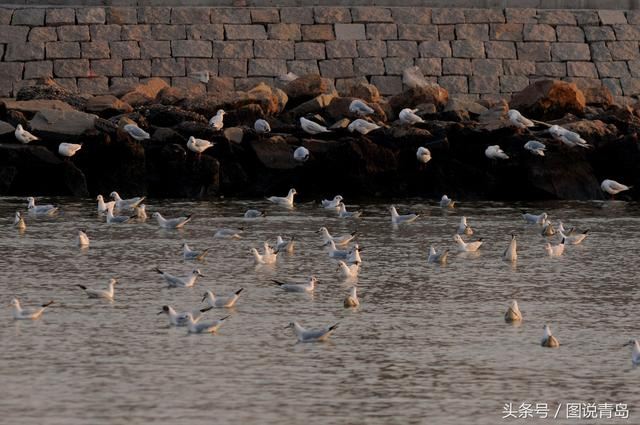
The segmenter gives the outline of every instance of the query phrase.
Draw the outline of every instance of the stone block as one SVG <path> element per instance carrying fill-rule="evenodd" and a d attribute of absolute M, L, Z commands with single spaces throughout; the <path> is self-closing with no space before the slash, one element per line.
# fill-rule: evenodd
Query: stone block
<path fill-rule="evenodd" d="M 58 40 L 63 41 L 90 41 L 89 27 L 85 25 L 67 25 L 65 26 L 61 26 L 57 28 Z"/>
<path fill-rule="evenodd" d="M 29 27 L 24 26 L 20 26 L 0 25 L 0 43 L 18 43 L 27 41 L 27 36 L 30 30 Z"/>
<path fill-rule="evenodd" d="M 49 77 L 53 77 L 53 61 L 33 61 L 31 62 L 26 62 L 24 65 L 24 79 L 35 79 Z"/>
<path fill-rule="evenodd" d="M 487 55 L 487 58 L 494 59 L 516 59 L 517 57 L 515 43 L 506 41 L 488 41 L 484 43 L 485 47 L 485 51 Z"/>
<path fill-rule="evenodd" d="M 594 78 L 598 78 L 598 73 L 595 66 L 592 62 L 580 61 L 567 61 L 567 73 L 569 77 L 577 77 Z"/>
<path fill-rule="evenodd" d="M 443 75 L 470 75 L 472 71 L 470 59 L 448 58 L 442 58 L 442 71 Z"/>
<path fill-rule="evenodd" d="M 600 80 L 602 81 L 602 85 L 608 89 L 614 96 L 620 96 L 623 94 L 619 79 L 604 78 L 604 79 Z"/>
<path fill-rule="evenodd" d="M 11 25 L 43 26 L 45 21 L 45 8 L 40 8 L 38 9 L 18 9 L 14 10 L 11 21 Z"/>
<path fill-rule="evenodd" d="M 460 58 L 485 58 L 484 44 L 482 41 L 468 40 L 455 40 L 451 42 L 453 56 Z"/>
<path fill-rule="evenodd" d="M 328 60 L 323 60 L 319 61 L 319 65 L 320 73 L 323 77 L 330 78 L 346 78 L 355 76 L 352 59 L 332 59 Z"/>
<path fill-rule="evenodd" d="M 218 68 L 219 76 L 240 77 L 247 77 L 247 59 L 220 59 Z"/>
<path fill-rule="evenodd" d="M 0 62 L 0 82 L 7 80 L 13 81 L 22 79 L 24 64 L 22 63 L 14 63 Z"/>
<path fill-rule="evenodd" d="M 514 75 L 527 76 L 535 74 L 536 67 L 536 63 L 532 61 L 522 60 L 503 60 L 503 70 L 505 75 Z"/>
<path fill-rule="evenodd" d="M 141 24 L 137 25 L 123 25 L 121 29 L 121 40 L 133 40 L 138 41 L 145 40 L 149 40 L 153 39 L 152 34 L 151 25 Z"/>
<path fill-rule="evenodd" d="M 529 85 L 529 79 L 527 76 L 513 75 L 504 75 L 500 77 L 500 91 L 503 93 L 509 93 L 518 92 L 524 89 Z"/>
<path fill-rule="evenodd" d="M 490 8 L 474 8 L 472 9 L 464 9 L 465 19 L 466 23 L 505 23 L 505 16 L 502 9 Z"/>
<path fill-rule="evenodd" d="M 184 24 L 188 25 L 199 24 L 206 24 L 211 23 L 210 18 L 210 9 L 203 7 L 173 7 L 171 10 L 171 24 Z"/>
<path fill-rule="evenodd" d="M 194 40 L 224 40 L 224 26 L 221 24 L 197 24 L 195 25 L 190 25 L 186 26 L 187 35 L 187 39 Z"/>
<path fill-rule="evenodd" d="M 109 43 L 106 41 L 95 41 L 91 42 L 81 42 L 81 57 L 91 59 L 104 59 L 110 57 L 110 52 Z"/>
<path fill-rule="evenodd" d="M 618 78 L 627 77 L 631 75 L 626 61 L 616 61 L 614 62 L 595 62 L 600 78 Z"/>
<path fill-rule="evenodd" d="M 466 76 L 439 76 L 438 79 L 438 83 L 441 87 L 445 89 L 450 93 L 468 93 L 469 89 L 468 86 L 468 80 Z"/>
<path fill-rule="evenodd" d="M 442 59 L 438 58 L 419 58 L 415 60 L 415 64 L 422 72 L 426 76 L 438 76 L 442 75 Z"/>
<path fill-rule="evenodd" d="M 125 24 L 137 24 L 137 10 L 132 7 L 111 7 L 106 10 L 106 20 L 108 24 L 116 24 L 120 25 Z"/>
<path fill-rule="evenodd" d="M 336 39 L 341 40 L 362 40 L 366 39 L 365 28 L 364 24 L 335 24 L 335 33 Z"/>
<path fill-rule="evenodd" d="M 323 43 L 299 42 L 301 43 L 295 43 L 294 49 L 295 51 L 295 58 L 304 60 L 311 59 L 326 59 L 325 44 Z"/>
<path fill-rule="evenodd" d="M 232 24 L 250 24 L 251 22 L 250 12 L 249 9 L 237 7 L 235 8 L 217 8 L 212 12 L 210 17 L 211 23 Z"/>
<path fill-rule="evenodd" d="M 368 84 L 368 80 L 363 77 L 357 77 L 355 78 L 350 78 L 336 79 L 335 83 L 335 87 L 339 95 L 344 96 L 350 96 L 351 89 L 359 84 Z"/>
<path fill-rule="evenodd" d="M 358 57 L 357 45 L 355 40 L 335 40 L 331 41 L 326 41 L 326 51 L 328 59 L 341 58 L 353 58 Z"/>
<path fill-rule="evenodd" d="M 393 22 L 391 10 L 387 8 L 377 7 L 352 7 L 351 12 L 352 22 L 361 22 L 365 23 L 372 22 Z"/>
<path fill-rule="evenodd" d="M 533 8 L 505 8 L 506 21 L 510 23 L 537 23 L 537 10 Z"/>
<path fill-rule="evenodd" d="M 46 25 L 48 26 L 67 25 L 71 25 L 75 24 L 75 10 L 70 8 L 59 8 L 55 9 L 47 9 L 46 14 Z"/>
<path fill-rule="evenodd" d="M 320 73 L 316 60 L 294 60 L 292 61 L 287 61 L 287 66 L 288 72 L 292 72 L 298 75 L 316 74 Z"/>
<path fill-rule="evenodd" d="M 378 89 L 381 95 L 393 95 L 402 92 L 403 87 L 402 84 L 402 78 L 398 76 L 386 76 L 379 75 L 371 77 L 371 84 L 375 85 Z"/>
<path fill-rule="evenodd" d="M 393 21 L 397 23 L 401 23 L 418 24 L 427 25 L 431 23 L 431 9 L 427 7 L 393 7 L 389 10 L 391 10 Z"/>
<path fill-rule="evenodd" d="M 452 24 L 465 23 L 466 21 L 464 11 L 463 9 L 451 8 L 445 8 L 441 9 L 432 9 L 432 24 Z"/>
<path fill-rule="evenodd" d="M 125 77 L 151 77 L 151 60 L 147 59 L 141 60 L 127 60 L 123 61 L 123 66 L 122 75 Z"/>
<path fill-rule="evenodd" d="M 437 25 L 438 31 L 439 40 L 444 41 L 451 41 L 456 39 L 455 34 L 455 26 L 453 25 L 439 25 L 438 27 Z"/>
<path fill-rule="evenodd" d="M 539 62 L 535 64 L 535 75 L 555 78 L 564 77 L 567 75 L 566 63 L 562 62 Z"/>
<path fill-rule="evenodd" d="M 484 76 L 474 76 L 469 77 L 469 92 L 483 94 L 483 93 L 492 94 L 499 93 L 500 89 L 500 81 L 499 76 L 490 75 Z"/>
<path fill-rule="evenodd" d="M 387 52 L 386 43 L 381 40 L 364 40 L 360 41 L 357 41 L 358 56 L 362 58 L 367 58 L 371 57 L 376 58 L 383 58 L 387 56 Z"/>
<path fill-rule="evenodd" d="M 620 79 L 621 87 L 622 85 L 623 94 L 626 96 L 636 96 L 640 94 L 640 79 L 632 77 L 627 77 Z"/>
<path fill-rule="evenodd" d="M 484 41 L 489 40 L 489 24 L 455 24 L 456 39 L 461 40 L 480 40 Z"/>
<path fill-rule="evenodd" d="M 249 59 L 248 66 L 248 76 L 276 76 L 283 75 L 287 73 L 287 69 L 286 60 L 282 59 Z"/>
<path fill-rule="evenodd" d="M 636 77 L 640 77 L 640 61 L 627 61 L 628 65 L 631 76 Z"/>
<path fill-rule="evenodd" d="M 156 41 L 154 40 L 144 40 L 139 42 L 141 53 L 140 57 L 144 59 L 161 58 L 167 58 L 171 57 L 171 42 L 167 40 Z"/>
<path fill-rule="evenodd" d="M 157 24 L 152 26 L 152 38 L 155 40 L 177 40 L 186 39 L 186 29 L 185 25 L 173 25 Z"/>
<path fill-rule="evenodd" d="M 294 41 L 272 40 L 256 40 L 254 43 L 254 54 L 256 58 L 279 59 L 295 59 L 294 46 Z"/>
<path fill-rule="evenodd" d="M 604 25 L 627 24 L 627 20 L 623 10 L 599 10 L 598 13 L 600 20 L 601 24 Z"/>
<path fill-rule="evenodd" d="M 549 10 L 539 10 L 537 15 L 538 17 L 538 22 L 542 24 L 559 25 L 576 25 L 577 23 L 575 16 L 571 10 L 551 9 Z"/>
<path fill-rule="evenodd" d="M 128 92 L 133 85 L 137 85 L 141 80 L 137 77 L 112 77 L 110 83 L 110 93 L 120 96 Z"/>
<path fill-rule="evenodd" d="M 452 56 L 452 52 L 449 41 L 427 41 L 419 43 L 419 52 L 421 57 L 432 58 L 443 58 Z"/>
<path fill-rule="evenodd" d="M 4 61 L 8 62 L 17 61 L 44 60 L 45 56 L 45 43 L 39 42 L 27 42 L 25 43 L 11 43 L 7 44 L 4 57 Z"/>
<path fill-rule="evenodd" d="M 86 77 L 90 75 L 89 60 L 85 59 L 63 59 L 59 60 L 54 60 L 54 73 L 55 77 Z"/>
<path fill-rule="evenodd" d="M 100 59 L 98 60 L 90 60 L 90 68 L 93 74 L 91 75 L 101 76 L 105 76 L 109 77 L 114 76 L 123 76 L 123 67 L 122 60 L 118 59 Z"/>
<path fill-rule="evenodd" d="M 30 29 L 28 36 L 28 41 L 35 42 L 49 42 L 58 40 L 57 36 L 57 32 L 55 27 L 35 27 Z M 18 41 L 26 41 L 24 40 L 15 40 Z"/>
<path fill-rule="evenodd" d="M 387 42 L 387 55 L 390 57 L 409 57 L 413 58 L 418 56 L 418 49 L 417 42 L 413 41 L 395 41 L 391 40 Z"/>
<path fill-rule="evenodd" d="M 583 43 L 585 40 L 585 36 L 584 32 L 580 27 L 568 26 L 557 26 L 556 29 L 557 37 L 559 42 L 572 42 Z"/>
<path fill-rule="evenodd" d="M 593 61 L 612 61 L 612 56 L 605 42 L 596 42 L 590 44 L 591 56 Z"/>
<path fill-rule="evenodd" d="M 299 24 L 283 23 L 285 24 L 268 24 L 268 38 L 272 40 L 290 40 L 294 41 L 301 40 L 302 38 L 300 26 Z"/>
<path fill-rule="evenodd" d="M 213 57 L 218 58 L 232 59 L 243 58 L 249 58 L 253 57 L 253 45 L 252 41 L 213 41 Z"/>
<path fill-rule="evenodd" d="M 325 24 L 346 23 L 351 23 L 351 17 L 350 10 L 345 7 L 314 7 L 314 17 L 315 23 Z"/>
<path fill-rule="evenodd" d="M 369 58 L 354 58 L 354 71 L 356 75 L 381 75 L 385 73 L 385 67 L 383 59 L 379 57 L 373 57 Z"/>
<path fill-rule="evenodd" d="M 414 66 L 414 59 L 411 57 L 389 57 L 384 59 L 385 69 L 385 75 L 403 75 L 403 71 L 408 68 Z"/>
<path fill-rule="evenodd" d="M 547 41 L 551 42 L 556 41 L 556 30 L 552 26 L 545 24 L 525 24 L 523 30 L 523 35 L 524 41 Z"/>
<path fill-rule="evenodd" d="M 96 41 L 116 41 L 120 40 L 121 30 L 121 25 L 90 25 L 90 32 L 91 40 Z"/>
<path fill-rule="evenodd" d="M 95 95 L 106 94 L 109 92 L 109 79 L 105 77 L 94 77 L 90 78 L 78 78 L 77 83 L 78 88 L 78 92 L 85 94 L 91 94 Z"/>
<path fill-rule="evenodd" d="M 274 86 L 275 79 L 271 77 L 266 77 L 261 77 L 237 78 L 234 80 L 235 90 L 246 91 L 250 90 L 258 85 L 258 84 L 263 83 L 269 86 Z"/>
<path fill-rule="evenodd" d="M 187 76 L 188 76 L 194 73 L 207 70 L 210 74 L 214 76 L 218 74 L 218 59 L 202 58 L 187 58 L 185 62 L 186 72 Z"/>
<path fill-rule="evenodd" d="M 516 45 L 518 53 L 518 58 L 523 60 L 538 61 L 551 61 L 551 48 L 550 43 L 546 42 L 517 42 Z"/>
<path fill-rule="evenodd" d="M 611 26 L 585 26 L 583 28 L 587 41 L 612 41 L 616 40 L 615 34 Z"/>
<path fill-rule="evenodd" d="M 396 24 L 382 23 L 370 23 L 366 25 L 366 35 L 367 39 L 382 40 L 394 40 L 398 38 L 398 28 Z"/>
<path fill-rule="evenodd" d="M 637 41 L 617 41 L 615 42 L 606 42 L 606 45 L 610 53 L 613 60 L 635 60 L 640 59 L 640 55 Z"/>
<path fill-rule="evenodd" d="M 171 42 L 172 57 L 197 57 L 208 58 L 212 57 L 213 51 L 211 41 L 205 40 L 175 40 Z"/>
<path fill-rule="evenodd" d="M 137 41 L 112 41 L 108 44 L 110 44 L 111 54 L 111 58 L 130 59 L 140 59 L 140 50 L 139 45 Z"/>
<path fill-rule="evenodd" d="M 502 60 L 498 59 L 473 59 L 471 63 L 472 67 L 472 75 L 502 75 L 503 73 Z"/>
<path fill-rule="evenodd" d="M 280 9 L 280 22 L 284 23 L 297 24 L 313 24 L 314 20 L 313 9 L 309 7 L 284 7 Z"/>
<path fill-rule="evenodd" d="M 138 9 L 138 22 L 144 24 L 170 24 L 171 20 L 171 8 L 167 7 L 159 7 L 142 7 Z"/>
<path fill-rule="evenodd" d="M 508 23 L 504 24 L 490 24 L 490 39 L 497 41 L 523 41 L 523 29 L 524 25 L 516 23 Z"/>
<path fill-rule="evenodd" d="M 626 16 L 628 23 L 632 25 L 640 25 L 640 10 L 631 10 L 627 11 Z M 597 25 L 599 21 L 594 24 Z"/>
<path fill-rule="evenodd" d="M 616 39 L 622 41 L 636 41 L 640 40 L 640 28 L 635 25 L 613 25 L 613 29 L 616 35 Z"/>
<path fill-rule="evenodd" d="M 552 57 L 554 61 L 587 61 L 591 60 L 589 45 L 585 43 L 559 43 L 551 44 Z"/>
<path fill-rule="evenodd" d="M 398 24 L 398 38 L 401 40 L 405 40 L 424 41 L 431 40 L 433 41 L 438 40 L 438 36 L 437 27 L 433 25 L 405 24 Z"/>
<path fill-rule="evenodd" d="M 302 39 L 306 41 L 322 41 L 331 40 L 335 39 L 333 28 L 333 25 L 301 25 Z"/>
<path fill-rule="evenodd" d="M 279 12 L 277 8 L 259 8 L 257 9 L 251 9 L 250 14 L 252 23 L 256 24 L 256 23 L 260 24 L 279 23 L 280 19 Z"/>
<path fill-rule="evenodd" d="M 0 25 L 10 25 L 13 13 L 13 9 L 8 8 L 0 7 Z"/>
<path fill-rule="evenodd" d="M 597 10 L 574 10 L 574 15 L 579 26 L 583 26 L 590 25 L 599 25 L 600 22 Z"/>
<path fill-rule="evenodd" d="M 185 63 L 185 58 L 160 58 L 158 59 L 152 59 L 151 64 L 151 72 L 152 76 L 157 77 L 164 77 L 185 76 L 186 72 Z"/>
<path fill-rule="evenodd" d="M 230 25 L 228 24 L 224 26 L 227 40 L 262 40 L 267 39 L 267 34 L 264 25 Z"/>
<path fill-rule="evenodd" d="M 78 24 L 104 24 L 106 21 L 106 16 L 105 9 L 101 7 L 82 7 L 76 9 L 75 12 L 76 19 Z"/>

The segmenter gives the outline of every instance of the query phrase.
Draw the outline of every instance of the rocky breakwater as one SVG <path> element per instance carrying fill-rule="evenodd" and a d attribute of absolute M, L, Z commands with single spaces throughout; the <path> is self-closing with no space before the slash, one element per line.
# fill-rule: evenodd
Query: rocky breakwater
<path fill-rule="evenodd" d="M 161 79 L 151 79 L 140 85 L 116 88 L 110 95 L 86 96 L 71 94 L 51 80 L 20 90 L 15 100 L 2 100 L 0 110 L 0 194 L 23 195 L 93 195 L 112 191 L 156 197 L 262 196 L 283 193 L 294 186 L 303 198 L 313 199 L 338 193 L 352 198 L 421 196 L 439 198 L 444 192 L 459 199 L 522 200 L 545 199 L 603 199 L 599 184 L 605 177 L 638 187 L 640 181 L 638 132 L 640 128 L 640 105 L 616 106 L 606 88 L 582 92 L 574 84 L 552 80 L 538 81 L 512 97 L 510 104 L 451 100 L 446 90 L 434 84 L 411 84 L 408 90 L 389 98 L 382 98 L 374 85 L 361 83 L 339 96 L 331 82 L 316 75 L 307 75 L 276 87 L 261 84 L 245 92 L 224 89 L 204 95 L 168 85 Z M 555 124 L 579 133 L 590 147 L 570 147 L 552 137 L 548 129 Z M 525 116 L 536 121 L 535 126 L 524 129 L 515 128 L 506 114 L 510 108 L 517 109 Z M 189 136 L 212 141 L 215 145 L 200 155 L 187 149 Z M 60 142 L 82 143 L 82 148 L 73 158 L 63 158 L 57 153 Z M 327 127 L 331 131 L 312 135 L 300 128 L 301 116 Z M 23 145 L 14 138 L 14 128 L 19 124 L 41 139 Z M 359 117 L 380 126 L 366 134 L 350 130 L 349 124 Z M 151 135 L 149 139 L 136 141 L 124 130 L 124 125 L 134 122 Z M 425 121 L 414 124 L 403 123 L 398 116 L 403 108 L 412 108 Z M 363 118 L 349 109 L 353 99 L 360 99 L 374 111 Z M 537 156 L 523 147 L 531 139 L 546 144 L 545 156 Z M 510 159 L 493 159 L 485 156 L 486 147 L 498 144 Z M 220 108 L 226 111 L 222 130 L 209 126 L 209 120 Z M 272 131 L 258 135 L 253 124 L 259 117 L 268 121 Z M 427 164 L 417 161 L 416 151 L 420 146 L 429 148 L 432 158 Z M 295 161 L 293 151 L 303 145 L 311 154 L 306 162 Z M 625 193 L 623 197 L 638 198 L 636 189 Z"/>

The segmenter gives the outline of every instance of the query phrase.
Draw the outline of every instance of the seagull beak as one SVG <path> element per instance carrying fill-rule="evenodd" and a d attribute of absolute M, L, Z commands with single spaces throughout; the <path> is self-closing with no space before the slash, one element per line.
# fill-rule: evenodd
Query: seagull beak
<path fill-rule="evenodd" d="M 207 294 L 205 293 L 202 298 L 201 302 L 204 302 L 206 298 Z"/>
<path fill-rule="evenodd" d="M 164 313 L 164 311 L 160 311 L 156 314 L 159 315 L 161 314 Z"/>

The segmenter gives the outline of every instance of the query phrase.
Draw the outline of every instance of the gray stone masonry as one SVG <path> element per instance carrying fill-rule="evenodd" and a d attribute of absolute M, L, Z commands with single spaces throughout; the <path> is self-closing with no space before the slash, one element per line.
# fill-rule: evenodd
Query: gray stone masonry
<path fill-rule="evenodd" d="M 298 74 L 319 73 L 345 90 L 359 80 L 376 84 L 384 96 L 402 91 L 402 71 L 409 66 L 418 66 L 428 80 L 441 84 L 454 96 L 469 99 L 506 97 L 540 78 L 557 78 L 575 82 L 581 86 L 604 85 L 617 97 L 640 95 L 640 11 L 619 9 L 537 9 L 529 7 L 540 2 L 507 0 L 505 9 L 450 7 L 432 8 L 417 0 L 414 7 L 373 5 L 373 1 L 362 0 L 353 6 L 314 5 L 307 7 L 275 7 L 264 1 L 264 7 L 196 6 L 139 6 L 127 0 L 118 0 L 118 6 L 0 6 L 0 96 L 12 96 L 20 87 L 34 83 L 40 78 L 52 76 L 69 89 L 96 94 L 108 92 L 111 86 L 157 76 L 179 86 L 201 85 L 187 76 L 193 72 L 205 69 L 230 87 L 245 88 L 260 81 L 273 82 L 279 75 L 291 72 Z M 556 0 L 553 5 L 568 3 L 564 0 Z"/>

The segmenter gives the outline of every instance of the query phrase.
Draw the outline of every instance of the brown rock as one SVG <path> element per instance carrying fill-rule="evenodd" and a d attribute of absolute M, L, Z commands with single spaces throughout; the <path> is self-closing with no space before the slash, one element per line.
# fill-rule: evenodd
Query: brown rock
<path fill-rule="evenodd" d="M 38 112 L 30 122 L 30 128 L 39 134 L 54 138 L 61 136 L 80 136 L 87 131 L 95 128 L 94 124 L 97 117 L 95 115 L 73 110 L 64 110 L 64 111 L 49 109 L 43 109 Z"/>
<path fill-rule="evenodd" d="M 87 101 L 85 108 L 86 112 L 98 114 L 100 116 L 105 117 L 109 117 L 114 115 L 132 112 L 133 108 L 128 104 L 124 102 L 112 95 L 102 95 L 100 96 L 95 96 Z"/>
<path fill-rule="evenodd" d="M 149 103 L 154 100 L 160 91 L 164 88 L 168 87 L 168 85 L 163 79 L 157 78 L 151 78 L 145 82 L 137 85 L 128 93 L 122 96 L 121 100 L 135 107 L 140 105 Z"/>
<path fill-rule="evenodd" d="M 287 95 L 289 97 L 290 103 L 296 106 L 303 102 L 304 102 L 322 94 L 328 94 L 335 91 L 332 82 L 328 79 L 323 78 L 318 75 L 311 74 L 309 75 L 302 76 L 290 82 L 284 87 L 284 91 Z"/>
<path fill-rule="evenodd" d="M 288 97 L 285 92 L 279 89 L 271 87 L 264 83 L 261 83 L 256 86 L 247 92 L 248 102 L 245 103 L 256 103 L 260 105 L 265 114 L 270 115 L 280 114 L 284 109 L 288 100 Z"/>
<path fill-rule="evenodd" d="M 558 80 L 541 80 L 529 85 L 528 87 L 512 96 L 510 103 L 511 108 L 519 110 L 524 115 L 530 118 L 539 119 L 550 119 L 559 118 L 568 113 L 578 114 L 579 115 L 583 113 L 586 105 L 586 100 L 584 95 L 574 83 L 569 83 Z"/>
<path fill-rule="evenodd" d="M 350 89 L 349 94 L 351 97 L 358 98 L 368 103 L 376 103 L 380 101 L 381 97 L 377 87 L 371 84 L 359 83 L 354 85 Z"/>
<path fill-rule="evenodd" d="M 291 114 L 296 116 L 300 116 L 310 114 L 314 114 L 319 112 L 328 106 L 331 102 L 338 94 L 334 92 L 330 94 L 322 94 L 302 103 L 294 108 L 290 110 Z"/>
<path fill-rule="evenodd" d="M 273 136 L 264 140 L 255 140 L 251 142 L 251 147 L 254 151 L 258 159 L 266 168 L 273 169 L 292 169 L 299 166 L 293 158 L 293 151 L 296 147 L 289 145 L 284 137 L 280 136 Z"/>
<path fill-rule="evenodd" d="M 60 100 L 50 100 L 46 99 L 32 100 L 19 101 L 8 99 L 4 99 L 0 104 L 6 110 L 13 110 L 32 114 L 44 109 L 49 109 L 63 111 L 75 110 L 72 106 Z"/>
<path fill-rule="evenodd" d="M 585 90 L 584 93 L 587 105 L 607 108 L 615 103 L 611 92 L 608 88 L 604 86 L 598 87 L 590 87 Z"/>
<path fill-rule="evenodd" d="M 389 100 L 389 104 L 396 117 L 403 108 L 413 108 L 417 105 L 425 103 L 432 103 L 440 110 L 447 104 L 449 96 L 447 90 L 436 84 L 433 84 L 429 86 L 412 88 L 390 98 Z"/>

